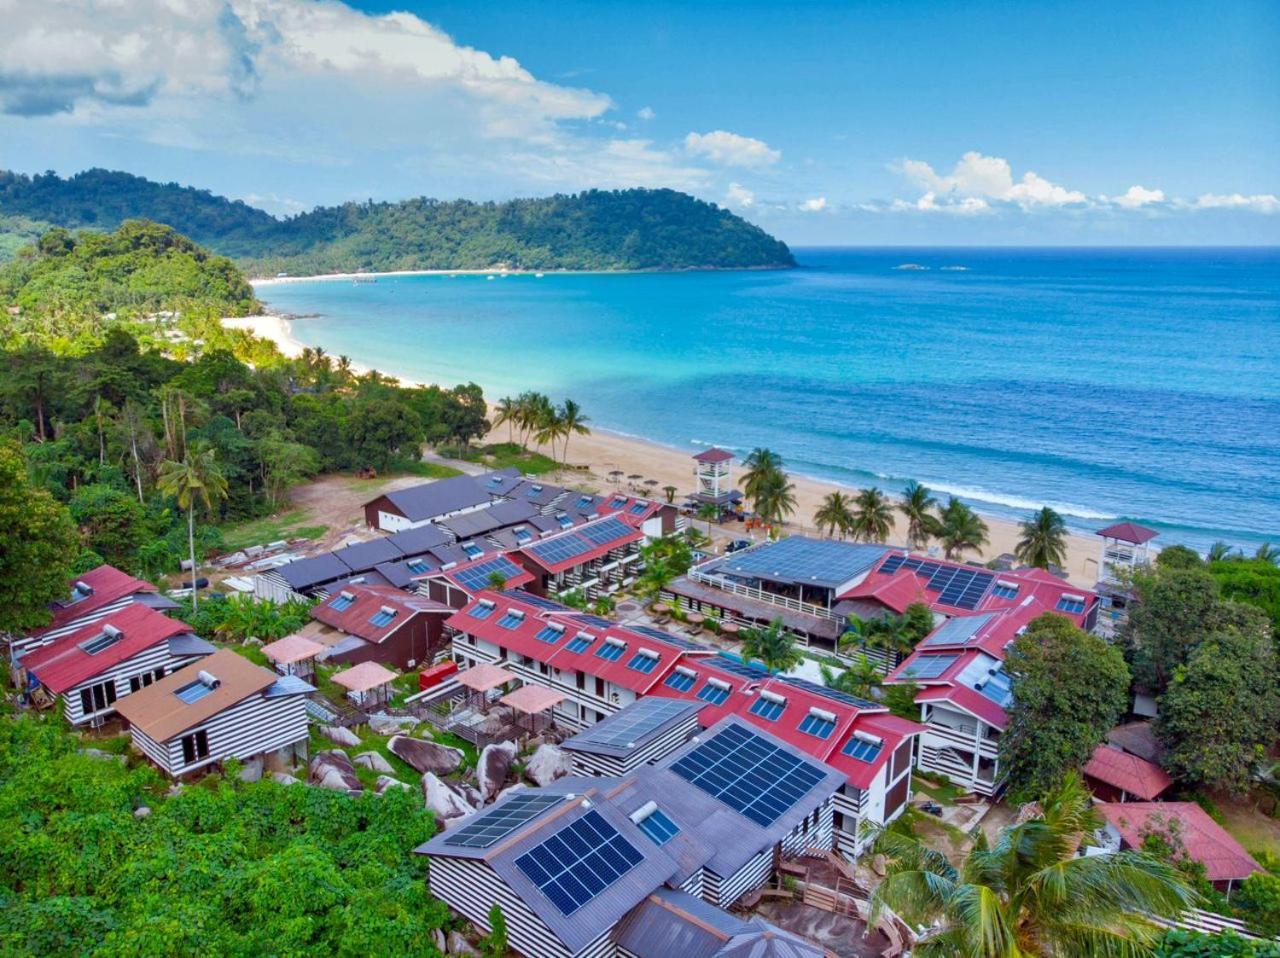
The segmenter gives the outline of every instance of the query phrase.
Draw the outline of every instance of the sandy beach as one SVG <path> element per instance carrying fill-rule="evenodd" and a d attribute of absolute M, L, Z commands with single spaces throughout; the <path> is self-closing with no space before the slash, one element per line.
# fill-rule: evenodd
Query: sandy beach
<path fill-rule="evenodd" d="M 615 469 L 658 481 L 652 494 L 660 496 L 662 486 L 675 485 L 683 495 L 693 488 L 693 450 L 683 451 L 634 437 L 597 430 L 588 436 L 572 438 L 569 448 L 569 462 L 588 467 L 590 478 L 587 484 L 601 490 L 613 487 L 607 475 Z M 798 508 L 788 525 L 790 531 L 816 535 L 812 517 L 825 496 L 832 491 L 857 492 L 851 487 L 803 476 L 792 476 Z M 292 336 L 289 320 L 277 315 L 223 319 L 227 327 L 243 329 L 275 343 L 284 355 L 295 358 L 304 346 Z M 1072 581 L 1089 588 L 1096 582 L 1099 541 L 1089 536 L 1071 535 L 1068 539 L 1067 571 Z M 980 553 L 983 560 L 1013 551 L 1020 534 L 1017 522 L 982 514 L 989 527 L 989 545 Z M 487 442 L 502 442 L 508 439 L 506 426 L 491 432 Z M 905 541 L 905 524 L 896 520 L 892 542 Z M 353 362 L 353 367 L 360 373 L 367 368 Z"/>

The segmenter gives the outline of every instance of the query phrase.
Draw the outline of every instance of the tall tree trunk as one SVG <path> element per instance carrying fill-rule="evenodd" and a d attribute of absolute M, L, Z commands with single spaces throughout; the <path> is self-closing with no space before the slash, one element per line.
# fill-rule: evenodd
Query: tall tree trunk
<path fill-rule="evenodd" d="M 198 607 L 198 591 L 196 587 L 196 556 L 194 544 L 194 501 L 188 510 L 189 526 L 189 551 L 191 564 L 190 575 L 190 582 L 192 601 L 192 608 L 193 614 Z"/>

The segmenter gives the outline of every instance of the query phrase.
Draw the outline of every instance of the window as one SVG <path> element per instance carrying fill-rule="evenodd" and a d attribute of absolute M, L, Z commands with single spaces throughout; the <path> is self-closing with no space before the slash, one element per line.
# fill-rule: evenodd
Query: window
<path fill-rule="evenodd" d="M 564 636 L 564 627 L 559 625 L 549 624 L 541 629 L 535 636 L 536 639 L 553 644 L 557 643 Z"/>
<path fill-rule="evenodd" d="M 206 730 L 202 729 L 192 734 L 184 736 L 181 740 L 184 765 L 188 765 L 208 757 L 210 751 Z"/>
<path fill-rule="evenodd" d="M 1085 610 L 1085 599 L 1081 596 L 1068 594 L 1064 594 L 1059 599 L 1056 605 L 1056 610 L 1070 614 L 1082 614 Z"/>
<path fill-rule="evenodd" d="M 461 544 L 461 547 L 470 560 L 477 559 L 484 555 L 484 549 L 474 542 L 466 542 Z"/>
<path fill-rule="evenodd" d="M 175 690 L 174 694 L 187 704 L 193 703 L 201 699 L 210 693 L 213 689 L 211 686 L 197 679 L 197 680 L 181 687 Z"/>
<path fill-rule="evenodd" d="M 675 671 L 665 680 L 664 685 L 680 692 L 687 692 L 691 690 L 696 680 L 696 673 L 692 674 L 679 671 Z"/>
<path fill-rule="evenodd" d="M 510 630 L 516 629 L 524 620 L 525 616 L 522 611 L 512 609 L 507 611 L 501 619 L 497 623 L 499 627 Z"/>
<path fill-rule="evenodd" d="M 152 671 L 136 676 L 130 678 L 130 691 L 135 692 L 150 685 L 164 677 L 164 669 L 161 667 Z"/>
<path fill-rule="evenodd" d="M 624 652 L 626 647 L 625 643 L 619 642 L 612 640 L 608 640 L 596 651 L 595 655 L 608 661 L 615 661 L 619 660 Z"/>
<path fill-rule="evenodd" d="M 1005 581 L 997 581 L 991 593 L 997 597 L 1008 600 L 1016 599 L 1019 589 L 1018 584 Z"/>
<path fill-rule="evenodd" d="M 799 731 L 823 739 L 828 739 L 835 729 L 836 722 L 834 718 L 810 712 L 801 722 L 799 726 Z"/>
<path fill-rule="evenodd" d="M 397 617 L 398 611 L 388 606 L 382 606 L 369 620 L 369 624 L 377 628 L 381 628 L 390 624 Z"/>
<path fill-rule="evenodd" d="M 628 663 L 627 668 L 646 674 L 652 673 L 659 661 L 658 656 L 650 653 L 646 650 L 639 650 Z"/>
<path fill-rule="evenodd" d="M 114 681 L 107 681 L 82 689 L 80 693 L 82 712 L 86 715 L 106 709 L 116 701 L 116 691 Z"/>
<path fill-rule="evenodd" d="M 863 738 L 856 733 L 841 750 L 843 754 L 858 761 L 869 763 L 874 762 L 883 747 L 883 742 L 877 739 Z"/>
<path fill-rule="evenodd" d="M 656 845 L 663 845 L 678 833 L 679 829 L 672 820 L 660 810 L 656 809 L 636 824 Z"/>
<path fill-rule="evenodd" d="M 335 611 L 344 611 L 354 603 L 356 596 L 352 593 L 347 591 L 343 591 L 331 599 L 329 605 Z"/>
<path fill-rule="evenodd" d="M 489 617 L 495 611 L 495 606 L 493 602 L 487 600 L 483 600 L 478 603 L 470 610 L 469 615 L 474 618 L 483 620 Z"/>
<path fill-rule="evenodd" d="M 698 693 L 697 698 L 708 702 L 714 705 L 721 705 L 727 700 L 730 691 L 729 687 L 713 683 L 709 680 Z"/>
<path fill-rule="evenodd" d="M 568 644 L 566 648 L 571 652 L 576 653 L 584 652 L 595 638 L 587 633 L 578 633 Z"/>
<path fill-rule="evenodd" d="M 750 713 L 761 717 L 769 721 L 776 721 L 782 714 L 786 706 L 785 699 L 779 700 L 775 697 L 761 694 L 749 709 Z"/>

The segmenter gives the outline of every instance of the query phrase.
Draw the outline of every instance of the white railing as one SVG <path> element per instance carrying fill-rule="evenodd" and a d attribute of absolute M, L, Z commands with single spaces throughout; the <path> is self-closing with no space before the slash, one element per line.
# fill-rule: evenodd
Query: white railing
<path fill-rule="evenodd" d="M 694 568 L 689 570 L 689 578 L 729 593 L 755 599 L 796 612 L 835 621 L 844 621 L 841 616 L 824 607 L 792 598 L 771 593 L 767 591 L 733 582 L 722 576 L 707 574 Z"/>

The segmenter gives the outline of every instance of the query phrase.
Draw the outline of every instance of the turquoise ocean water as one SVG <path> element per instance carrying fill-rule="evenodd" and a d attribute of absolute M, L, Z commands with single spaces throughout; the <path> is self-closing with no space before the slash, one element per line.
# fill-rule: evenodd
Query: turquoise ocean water
<path fill-rule="evenodd" d="M 1047 502 L 1076 529 L 1089 529 L 1120 515 L 1160 528 L 1163 539 L 1204 547 L 1217 538 L 1252 547 L 1265 538 L 1280 542 L 1280 250 L 799 249 L 800 269 L 786 271 L 652 274 L 385 277 L 370 285 L 331 281 L 265 286 L 259 294 L 272 308 L 301 317 L 292 326 L 297 339 L 405 378 L 446 383 L 475 380 L 494 398 L 530 387 L 581 402 L 596 425 L 690 451 L 713 442 L 744 453 L 758 444 L 780 451 L 792 472 L 894 491 L 912 477 L 990 514 L 1019 517 Z"/>

